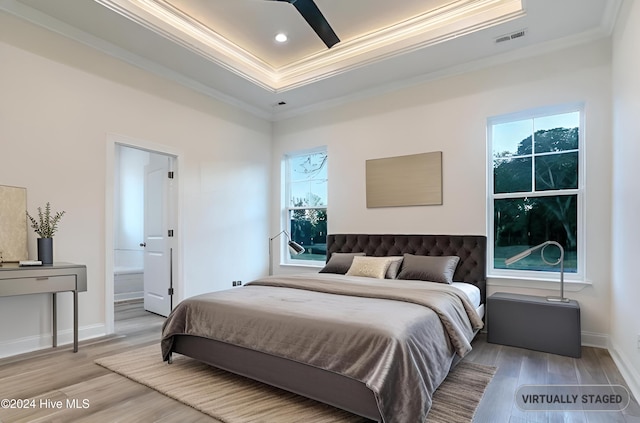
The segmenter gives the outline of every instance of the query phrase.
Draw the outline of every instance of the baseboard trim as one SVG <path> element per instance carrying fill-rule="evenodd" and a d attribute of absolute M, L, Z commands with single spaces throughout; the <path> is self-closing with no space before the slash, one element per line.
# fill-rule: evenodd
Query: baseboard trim
<path fill-rule="evenodd" d="M 141 297 L 137 298 L 121 299 L 114 299 L 114 304 L 120 305 L 129 304 L 138 304 L 138 303 L 142 304 L 145 300 Z"/>
<path fill-rule="evenodd" d="M 618 349 L 614 343 L 610 341 L 608 349 L 613 360 L 629 388 L 632 394 L 637 401 L 640 401 L 640 374 L 631 363 L 627 356 L 619 349 Z"/>
<path fill-rule="evenodd" d="M 144 296 L 144 292 L 132 292 L 130 293 L 118 293 L 114 294 L 114 303 L 121 303 L 131 301 L 142 301 Z"/>
<path fill-rule="evenodd" d="M 581 345 L 586 346 L 607 349 L 609 348 L 609 336 L 606 334 L 583 331 L 581 333 Z"/>
<path fill-rule="evenodd" d="M 52 348 L 52 333 L 48 333 L 27 337 L 0 342 L 0 358 L 4 358 L 45 349 Z M 79 327 L 78 336 L 79 340 L 88 340 L 106 335 L 106 327 L 103 323 Z M 73 329 L 58 330 L 58 347 L 73 344 Z"/>

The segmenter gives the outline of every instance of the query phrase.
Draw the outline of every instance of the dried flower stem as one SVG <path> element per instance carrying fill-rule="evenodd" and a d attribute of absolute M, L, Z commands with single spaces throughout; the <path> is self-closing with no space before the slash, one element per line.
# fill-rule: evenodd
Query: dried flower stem
<path fill-rule="evenodd" d="M 31 226 L 38 235 L 42 238 L 52 238 L 58 228 L 58 223 L 66 211 L 57 212 L 52 218 L 50 203 L 46 203 L 44 214 L 41 207 L 38 207 L 38 220 L 32 217 L 28 212 L 26 213 L 31 222 Z"/>

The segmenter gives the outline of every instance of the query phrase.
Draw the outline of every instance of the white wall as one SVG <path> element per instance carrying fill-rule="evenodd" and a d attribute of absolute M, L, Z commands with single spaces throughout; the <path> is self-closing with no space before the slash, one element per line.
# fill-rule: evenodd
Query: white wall
<path fill-rule="evenodd" d="M 272 234 L 279 230 L 280 160 L 284 152 L 328 144 L 329 162 L 329 232 L 487 234 L 487 197 L 486 122 L 488 117 L 543 106 L 584 101 L 586 105 L 587 183 L 587 276 L 592 285 L 570 295 L 581 302 L 583 335 L 590 342 L 605 344 L 609 326 L 609 284 L 611 145 L 611 93 L 610 44 L 606 40 L 425 83 L 391 93 L 353 102 L 324 111 L 275 123 L 274 129 Z M 443 151 L 443 206 L 367 209 L 365 205 L 365 160 L 432 151 Z M 530 290 L 494 284 L 510 285 L 494 278 L 488 291 L 533 292 L 539 295 L 557 294 L 558 283 L 551 283 L 553 291 L 538 289 Z M 276 272 L 291 271 L 281 267 Z"/>
<path fill-rule="evenodd" d="M 637 261 L 640 256 L 640 245 L 637 238 L 640 233 L 640 222 L 638 218 L 640 207 L 640 191 L 637 184 L 640 179 L 640 59 L 638 53 L 638 42 L 640 38 L 640 1 L 626 1 L 623 5 L 613 38 L 613 186 L 612 253 L 611 348 L 612 354 L 618 365 L 625 374 L 625 378 L 632 386 L 636 398 L 640 398 L 640 309 L 637 304 L 640 299 L 640 284 L 638 280 Z"/>
<path fill-rule="evenodd" d="M 248 280 L 267 273 L 266 241 L 268 237 L 267 216 L 269 199 L 271 124 L 81 45 L 0 12 L 0 184 L 26 187 L 29 211 L 50 201 L 55 209 L 64 209 L 67 213 L 54 240 L 54 260 L 85 263 L 88 270 L 88 291 L 79 295 L 81 338 L 100 335 L 105 330 L 105 257 L 113 251 L 105 251 L 105 191 L 113 181 L 106 181 L 107 136 L 114 133 L 164 146 L 179 153 L 179 173 L 181 193 L 182 280 L 187 281 L 182 294 L 188 296 L 207 291 L 230 287 L 232 280 Z M 44 296 L 0 298 L 0 340 L 0 356 L 50 345 L 50 300 Z M 59 299 L 61 342 L 71 341 L 71 299 L 63 293 Z M 35 234 L 29 232 L 29 257 L 35 257 Z"/>
<path fill-rule="evenodd" d="M 271 124 L 19 20 L 0 12 L 0 183 L 27 187 L 29 211 L 47 201 L 67 211 L 55 240 L 55 259 L 88 264 L 89 291 L 80 295 L 81 337 L 99 335 L 105 326 L 105 189 L 107 133 L 116 133 L 165 146 L 180 153 L 182 247 L 184 296 L 227 287 L 229 280 L 248 280 L 266 273 L 265 241 L 280 230 L 280 159 L 286 151 L 329 145 L 329 231 L 334 232 L 366 232 L 486 234 L 486 117 L 552 104 L 585 101 L 587 117 L 587 276 L 592 285 L 569 295 L 581 302 L 583 333 L 596 339 L 612 332 L 612 343 L 637 375 L 640 361 L 634 344 L 640 318 L 632 300 L 640 298 L 631 265 L 639 250 L 632 236 L 639 231 L 633 213 L 638 209 L 632 185 L 637 178 L 638 136 L 638 63 L 633 46 L 638 37 L 638 4 L 627 3 L 626 20 L 615 35 L 614 52 L 615 169 L 611 164 L 611 50 L 607 40 L 434 81 L 274 124 L 271 150 Z M 443 150 L 444 206 L 366 209 L 364 195 L 364 163 L 366 159 Z M 50 314 L 48 297 L 0 298 L 0 319 L 17 323 L 0 326 L 0 356 L 48 345 Z M 71 313 L 61 312 L 62 340 L 71 340 Z M 534 292 L 543 296 L 552 292 L 495 286 L 502 281 L 491 280 L 490 291 Z M 614 179 L 614 244 L 611 240 L 611 173 Z M 30 257 L 35 257 L 35 234 L 29 233 Z M 60 298 L 60 310 L 69 309 L 70 298 Z M 609 252 L 612 246 L 617 253 L 612 271 Z M 268 204 L 272 204 L 271 220 L 267 223 Z"/>

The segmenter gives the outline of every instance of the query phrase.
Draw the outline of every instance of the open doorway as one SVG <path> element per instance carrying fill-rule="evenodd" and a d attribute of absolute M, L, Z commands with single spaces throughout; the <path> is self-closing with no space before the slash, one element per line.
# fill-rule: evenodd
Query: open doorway
<path fill-rule="evenodd" d="M 160 152 L 120 144 L 116 144 L 114 158 L 113 275 L 113 303 L 120 305 L 127 304 L 127 307 L 115 307 L 116 312 L 123 309 L 130 310 L 137 307 L 162 316 L 167 316 L 173 307 L 173 280 L 175 231 L 177 195 L 177 187 L 175 183 L 175 156 Z"/>

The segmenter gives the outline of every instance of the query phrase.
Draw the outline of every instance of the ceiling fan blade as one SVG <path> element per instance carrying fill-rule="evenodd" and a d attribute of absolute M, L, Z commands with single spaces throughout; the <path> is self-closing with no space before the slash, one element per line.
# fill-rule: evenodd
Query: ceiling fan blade
<path fill-rule="evenodd" d="M 329 48 L 341 41 L 340 40 L 313 0 L 276 0 L 279 1 L 284 1 L 290 3 L 294 6 L 316 33 L 326 45 Z"/>

